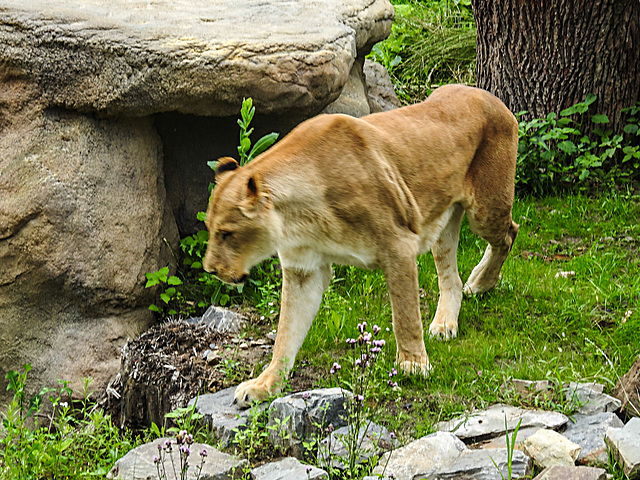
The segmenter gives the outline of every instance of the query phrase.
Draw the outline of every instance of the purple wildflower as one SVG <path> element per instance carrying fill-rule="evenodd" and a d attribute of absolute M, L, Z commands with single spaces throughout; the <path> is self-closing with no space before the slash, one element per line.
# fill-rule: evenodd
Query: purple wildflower
<path fill-rule="evenodd" d="M 378 325 L 374 325 L 373 328 L 373 334 L 376 335 L 382 330 Z"/>
<path fill-rule="evenodd" d="M 339 363 L 335 362 L 334 363 L 332 367 L 331 366 L 330 373 L 333 374 L 334 374 L 341 369 L 341 365 Z"/>
<path fill-rule="evenodd" d="M 207 456 L 208 454 L 206 449 L 204 449 L 198 454 L 203 458 Z"/>

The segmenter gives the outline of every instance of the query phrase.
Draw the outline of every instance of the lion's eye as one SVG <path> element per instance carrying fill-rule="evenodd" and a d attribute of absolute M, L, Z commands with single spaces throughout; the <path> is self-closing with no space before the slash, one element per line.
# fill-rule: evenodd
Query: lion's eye
<path fill-rule="evenodd" d="M 226 231 L 221 231 L 219 233 L 221 240 L 226 241 L 230 239 L 232 235 L 232 232 Z"/>

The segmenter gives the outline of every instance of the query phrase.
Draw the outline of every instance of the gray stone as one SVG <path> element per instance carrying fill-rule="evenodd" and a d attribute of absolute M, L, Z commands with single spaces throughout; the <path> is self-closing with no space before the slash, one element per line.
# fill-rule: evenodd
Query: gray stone
<path fill-rule="evenodd" d="M 393 473 L 395 480 L 410 480 L 435 471 L 442 466 L 452 464 L 467 448 L 454 434 L 443 432 L 436 432 L 414 441 L 403 447 L 384 454 L 374 470 L 374 474 L 388 476 Z"/>
<path fill-rule="evenodd" d="M 447 479 L 466 480 L 501 480 L 508 477 L 508 455 L 506 449 L 485 449 L 481 450 L 464 450 L 452 464 L 439 466 L 435 471 L 412 477 L 416 480 L 443 480 Z M 511 464 L 512 478 L 528 477 L 532 469 L 532 463 L 529 457 L 520 451 L 514 450 Z"/>
<path fill-rule="evenodd" d="M 535 434 L 529 437 L 522 442 L 522 449 L 539 467 L 544 468 L 558 465 L 573 466 L 581 451 L 581 447 L 575 443 L 569 440 L 562 435 L 552 430 L 544 429 L 539 429 Z"/>
<path fill-rule="evenodd" d="M 497 404 L 483 411 L 480 411 L 437 424 L 437 430 L 451 432 L 463 440 L 470 442 L 485 440 L 503 434 L 507 431 L 513 431 L 520 421 L 520 428 L 537 427 L 543 428 L 558 429 L 562 427 L 568 422 L 568 418 L 561 413 L 536 410 L 529 410 L 505 405 Z"/>
<path fill-rule="evenodd" d="M 625 424 L 613 413 L 607 412 L 591 415 L 586 415 L 576 414 L 571 417 L 571 421 L 567 424 L 567 428 L 561 433 L 569 440 L 581 446 L 582 449 L 576 462 L 586 464 L 597 463 L 606 464 L 608 460 L 607 448 L 604 439 L 604 435 L 608 428 L 622 428 Z"/>
<path fill-rule="evenodd" d="M 269 436 L 272 444 L 298 458 L 302 458 L 303 452 L 302 441 L 310 439 L 321 440 L 326 434 L 326 429 L 331 425 L 334 429 L 347 425 L 348 415 L 346 410 L 345 401 L 351 394 L 339 388 L 326 388 L 313 390 L 308 392 L 301 392 L 275 399 L 269 407 Z"/>
<path fill-rule="evenodd" d="M 210 328 L 220 333 L 226 333 L 235 334 L 240 332 L 244 326 L 245 320 L 241 314 L 224 308 L 211 305 L 205 312 L 202 317 L 191 318 L 187 321 L 194 323 L 204 323 Z"/>
<path fill-rule="evenodd" d="M 367 90 L 367 97 L 371 113 L 375 113 L 392 110 L 401 106 L 401 103 L 396 94 L 388 72 L 385 67 L 373 61 L 366 59 L 364 63 L 363 71 Z"/>
<path fill-rule="evenodd" d="M 602 468 L 587 467 L 583 466 L 578 467 L 572 466 L 553 466 L 545 469 L 538 475 L 533 480 L 607 480 L 607 475 L 606 470 Z"/>
<path fill-rule="evenodd" d="M 102 391 L 118 371 L 121 349 L 128 337 L 135 337 L 152 323 L 154 315 L 147 308 L 153 301 L 154 291 L 145 288 L 145 274 L 166 265 L 172 257 L 162 238 L 177 242 L 177 230 L 166 201 L 162 173 L 162 146 L 150 118 L 105 120 L 70 112 L 46 110 L 31 105 L 12 113 L 8 129 L 0 129 L 0 222 L 0 371 L 18 370 L 27 362 L 33 366 L 28 384 L 34 389 L 58 385 L 57 379 L 67 379 L 74 390 L 81 393 L 83 378 L 92 377 L 92 391 Z M 6 384 L 3 378 L 0 382 L 0 400 L 6 400 Z M 0 72 L 0 91 L 6 87 Z M 0 101 L 0 120 L 3 111 Z"/>
<path fill-rule="evenodd" d="M 110 115 L 140 116 L 169 111 L 212 116 L 234 115 L 243 97 L 250 93 L 262 113 L 303 111 L 311 116 L 340 95 L 356 57 L 364 57 L 375 43 L 387 37 L 393 18 L 393 8 L 387 0 L 304 0 L 292 2 L 260 2 L 229 0 L 201 3 L 188 0 L 116 0 L 106 3 L 100 0 L 34 1 L 2 0 L 3 28 L 0 32 L 0 61 L 8 60 L 36 81 L 48 105 L 83 111 L 96 111 Z"/>
<path fill-rule="evenodd" d="M 611 412 L 619 410 L 621 406 L 621 401 L 607 394 L 603 393 L 603 385 L 594 382 L 590 383 L 581 383 L 571 382 L 569 386 L 563 389 L 567 401 L 573 402 L 579 406 L 577 412 L 581 414 L 588 415 L 605 412 Z"/>
<path fill-rule="evenodd" d="M 265 464 L 252 470 L 253 480 L 311 480 L 328 478 L 328 473 L 319 468 L 303 464 L 295 458 L 291 457 L 287 457 L 277 461 Z"/>
<path fill-rule="evenodd" d="M 164 452 L 167 480 L 181 480 L 180 472 L 175 477 L 171 464 L 171 457 L 176 465 L 180 465 L 180 460 L 178 447 L 175 443 L 175 439 L 162 438 L 155 441 L 137 447 L 118 460 L 107 475 L 107 479 L 114 480 L 158 480 L 157 466 L 154 462 L 154 458 L 160 455 L 158 445 L 163 445 L 167 440 L 172 442 L 171 452 Z M 188 458 L 189 467 L 187 471 L 186 480 L 198 479 L 203 480 L 229 480 L 239 475 L 247 465 L 247 461 L 237 459 L 230 455 L 220 452 L 210 445 L 195 443 L 189 446 L 191 453 Z M 200 453 L 205 449 L 207 454 L 202 465 L 202 470 L 197 472 L 202 460 Z"/>
<path fill-rule="evenodd" d="M 345 114 L 357 117 L 361 117 L 371 113 L 368 101 L 363 73 L 362 61 L 357 59 L 352 68 L 346 83 L 339 97 L 329 105 L 323 109 L 322 113 L 333 114 Z"/>
<path fill-rule="evenodd" d="M 640 418 L 634 417 L 622 428 L 612 428 L 608 429 L 605 435 L 605 441 L 610 448 L 614 457 L 623 468 L 624 473 L 631 479 L 640 477 Z"/>
<path fill-rule="evenodd" d="M 357 444 L 357 453 L 358 457 L 357 462 L 361 464 L 367 462 L 372 456 L 376 456 L 384 452 L 400 446 L 399 442 L 395 439 L 387 429 L 372 422 L 367 422 L 366 425 L 361 426 L 358 433 Z M 352 428 L 350 424 L 332 432 L 328 437 L 321 441 L 318 451 L 318 460 L 322 466 L 331 464 L 334 468 L 342 470 L 346 469 L 345 462 L 348 456 L 347 441 L 349 435 Z"/>
<path fill-rule="evenodd" d="M 250 416 L 267 408 L 269 404 L 265 403 L 256 405 L 250 409 L 240 409 L 233 403 L 235 390 L 235 387 L 231 387 L 212 394 L 208 394 L 202 395 L 189 401 L 188 405 L 196 405 L 195 411 L 203 415 L 202 421 L 211 428 L 211 431 L 217 440 L 226 448 L 233 443 L 236 432 L 245 429 Z"/>

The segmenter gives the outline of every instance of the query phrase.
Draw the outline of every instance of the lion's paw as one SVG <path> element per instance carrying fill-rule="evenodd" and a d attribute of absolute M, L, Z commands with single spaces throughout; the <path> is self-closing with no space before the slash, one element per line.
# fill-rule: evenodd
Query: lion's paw
<path fill-rule="evenodd" d="M 259 379 L 254 379 L 242 383 L 236 387 L 233 403 L 239 407 L 237 408 L 249 408 L 253 403 L 265 401 L 272 393 L 267 383 L 262 381 Z"/>
<path fill-rule="evenodd" d="M 429 330 L 430 336 L 440 339 L 442 338 L 446 340 L 452 339 L 457 336 L 457 330 L 458 326 L 457 321 L 448 321 L 442 322 L 434 320 L 430 325 Z"/>
<path fill-rule="evenodd" d="M 398 368 L 402 371 L 408 374 L 418 374 L 427 377 L 432 369 L 432 368 L 428 360 L 424 363 L 412 361 L 402 361 L 397 363 Z"/>

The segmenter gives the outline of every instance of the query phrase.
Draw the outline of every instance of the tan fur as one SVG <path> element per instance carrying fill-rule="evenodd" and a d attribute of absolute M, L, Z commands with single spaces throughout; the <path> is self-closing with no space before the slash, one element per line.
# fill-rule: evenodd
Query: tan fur
<path fill-rule="evenodd" d="M 511 217 L 517 145 L 517 122 L 509 110 L 494 96 L 480 89 L 454 85 L 439 88 L 423 103 L 358 119 L 343 115 L 320 115 L 301 124 L 280 142 L 247 165 L 238 169 L 231 158 L 220 159 L 216 184 L 205 219 L 211 236 L 203 267 L 227 283 L 242 283 L 252 266 L 275 253 L 279 256 L 283 270 L 282 306 L 272 363 L 258 378 L 243 383 L 236 389 L 236 401 L 243 406 L 254 400 L 261 400 L 280 389 L 279 384 L 290 369 L 319 307 L 323 293 L 331 279 L 333 263 L 383 269 L 393 308 L 393 327 L 397 342 L 397 364 L 405 371 L 427 374 L 430 368 L 424 342 L 419 306 L 416 256 L 431 249 L 437 267 L 440 295 L 437 310 L 429 329 L 431 336 L 455 337 L 462 295 L 487 291 L 497 284 L 500 271 L 519 229 Z M 460 223 L 465 211 L 472 231 L 490 243 L 464 288 L 458 274 L 456 256 Z"/>

